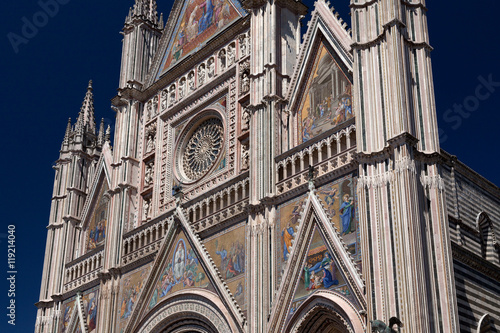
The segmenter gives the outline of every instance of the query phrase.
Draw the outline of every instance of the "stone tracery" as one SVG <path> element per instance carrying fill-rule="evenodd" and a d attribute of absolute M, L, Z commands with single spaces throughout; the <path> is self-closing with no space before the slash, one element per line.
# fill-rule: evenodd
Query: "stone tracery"
<path fill-rule="evenodd" d="M 217 118 L 212 118 L 202 122 L 189 138 L 185 147 L 182 157 L 182 166 L 185 176 L 191 180 L 196 180 L 200 178 L 213 166 L 221 152 L 223 145 L 223 130 L 222 121 Z"/>

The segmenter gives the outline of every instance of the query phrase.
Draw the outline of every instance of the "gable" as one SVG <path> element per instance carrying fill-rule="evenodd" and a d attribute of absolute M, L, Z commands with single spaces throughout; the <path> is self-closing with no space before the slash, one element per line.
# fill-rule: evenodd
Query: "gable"
<path fill-rule="evenodd" d="M 334 56 L 325 42 L 321 41 L 317 50 L 301 101 L 298 107 L 299 133 L 299 143 L 305 142 L 330 129 L 338 126 L 354 116 L 352 108 L 352 83 L 345 70 L 339 63 L 339 58 Z"/>
<path fill-rule="evenodd" d="M 85 229 L 85 252 L 90 251 L 104 243 L 106 236 L 108 223 L 109 205 L 109 196 L 105 194 L 109 189 L 107 182 L 103 180 L 100 185 L 100 188 L 88 223 Z"/>
<path fill-rule="evenodd" d="M 214 290 L 210 281 L 205 271 L 201 265 L 195 252 L 189 243 L 185 234 L 182 230 L 178 229 L 168 253 L 164 265 L 160 271 L 161 273 L 154 283 L 154 289 L 146 304 L 148 311 L 161 301 L 174 293 L 185 289 L 198 288 L 210 290 Z"/>
<path fill-rule="evenodd" d="M 352 303 L 356 304 L 352 289 L 347 282 L 343 272 L 339 269 L 339 265 L 336 260 L 331 254 L 332 250 L 320 233 L 319 228 L 315 226 L 301 270 L 300 278 L 297 282 L 288 317 L 292 315 L 308 297 L 312 295 L 315 291 L 324 289 L 331 290 L 349 299 Z"/>
<path fill-rule="evenodd" d="M 183 2 L 181 10 L 176 22 L 165 52 L 163 56 L 157 78 L 163 75 L 169 68 L 173 66 L 181 60 L 199 50 L 222 31 L 234 22 L 239 18 L 245 16 L 246 12 L 237 0 L 190 0 Z"/>

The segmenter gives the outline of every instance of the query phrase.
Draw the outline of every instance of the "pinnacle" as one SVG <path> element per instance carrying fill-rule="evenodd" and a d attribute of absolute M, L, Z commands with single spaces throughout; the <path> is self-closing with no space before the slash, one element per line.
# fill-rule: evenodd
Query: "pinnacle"
<path fill-rule="evenodd" d="M 132 7 L 126 20 L 126 23 L 130 23 L 132 17 L 139 17 L 149 21 L 157 26 L 159 22 L 158 20 L 157 5 L 156 0 L 135 0 L 135 3 L 132 10 Z"/>
<path fill-rule="evenodd" d="M 88 85 L 87 90 L 77 121 L 77 129 L 84 130 L 88 131 L 95 134 L 96 127 L 95 123 L 94 114 L 94 106 L 93 95 L 92 80 L 90 80 Z"/>

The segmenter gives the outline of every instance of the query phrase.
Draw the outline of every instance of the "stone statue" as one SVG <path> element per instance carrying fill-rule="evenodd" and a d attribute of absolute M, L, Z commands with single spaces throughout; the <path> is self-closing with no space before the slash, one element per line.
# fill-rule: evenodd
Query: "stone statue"
<path fill-rule="evenodd" d="M 180 80 L 179 87 L 179 99 L 182 99 L 184 97 L 185 93 L 185 86 L 186 80 L 187 79 L 183 78 Z"/>
<path fill-rule="evenodd" d="M 147 104 L 146 115 L 146 122 L 150 120 L 152 117 L 152 103 L 150 100 Z"/>
<path fill-rule="evenodd" d="M 152 152 L 155 148 L 155 141 L 156 129 L 156 125 L 154 124 L 152 124 L 146 128 L 146 134 L 147 138 L 146 143 L 146 153 L 148 153 Z"/>
<path fill-rule="evenodd" d="M 153 106 L 152 113 L 153 117 L 157 115 L 158 111 L 158 107 L 159 99 L 158 95 L 156 95 L 153 100 Z"/>
<path fill-rule="evenodd" d="M 203 64 L 199 66 L 198 71 L 198 81 L 200 86 L 204 84 L 205 80 L 205 67 Z"/>
<path fill-rule="evenodd" d="M 249 91 L 250 89 L 250 80 L 247 72 L 245 70 L 242 75 L 242 93 L 245 93 Z"/>
<path fill-rule="evenodd" d="M 222 70 L 225 68 L 226 64 L 226 53 L 224 49 L 223 49 L 219 52 L 219 56 L 220 68 Z"/>
<path fill-rule="evenodd" d="M 167 96 L 168 94 L 166 90 L 163 90 L 161 93 L 161 109 L 163 110 L 167 108 Z"/>
<path fill-rule="evenodd" d="M 176 99 L 175 94 L 175 85 L 173 85 L 170 87 L 170 91 L 169 104 L 172 105 L 174 104 Z"/>
<path fill-rule="evenodd" d="M 241 169 L 244 170 L 248 169 L 249 167 L 249 150 L 246 145 L 242 145 L 241 161 Z"/>
<path fill-rule="evenodd" d="M 246 54 L 246 39 L 245 35 L 241 35 L 239 40 L 240 52 L 241 56 L 245 56 Z"/>
<path fill-rule="evenodd" d="M 235 51 L 233 46 L 231 45 L 229 45 L 227 49 L 227 62 L 228 66 L 230 66 L 234 63 L 235 59 Z"/>
<path fill-rule="evenodd" d="M 387 333 L 395 333 L 400 331 L 399 327 L 403 327 L 403 323 L 396 317 L 391 317 L 389 321 L 389 325 L 387 325 L 383 322 L 379 320 L 370 321 L 372 325 L 372 332 Z M 393 329 L 396 328 L 397 330 Z"/>
<path fill-rule="evenodd" d="M 250 117 L 250 113 L 248 109 L 248 108 L 244 107 L 243 110 L 241 118 L 241 127 L 242 131 L 248 130 L 249 129 Z"/>
<path fill-rule="evenodd" d="M 145 186 L 149 186 L 152 184 L 153 180 L 153 174 L 154 164 L 155 163 L 151 162 L 150 163 L 146 165 L 144 180 Z"/>
<path fill-rule="evenodd" d="M 214 58 L 210 58 L 208 61 L 208 77 L 211 78 L 215 75 L 215 65 Z"/>
<path fill-rule="evenodd" d="M 151 199 L 144 199 L 143 208 L 143 218 L 144 220 L 148 220 L 150 216 L 150 203 Z"/>
<path fill-rule="evenodd" d="M 188 84 L 189 88 L 191 91 L 195 90 L 195 77 L 194 72 L 190 72 L 188 76 Z"/>

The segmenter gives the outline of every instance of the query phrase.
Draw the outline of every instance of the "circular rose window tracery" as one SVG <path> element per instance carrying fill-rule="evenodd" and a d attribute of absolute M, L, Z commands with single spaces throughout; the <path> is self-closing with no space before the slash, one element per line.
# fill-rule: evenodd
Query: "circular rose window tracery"
<path fill-rule="evenodd" d="M 211 118 L 204 121 L 194 130 L 189 138 L 187 138 L 181 158 L 182 172 L 188 181 L 194 181 L 199 179 L 207 173 L 214 165 L 217 161 L 223 147 L 223 126 L 222 121 L 218 118 Z"/>

